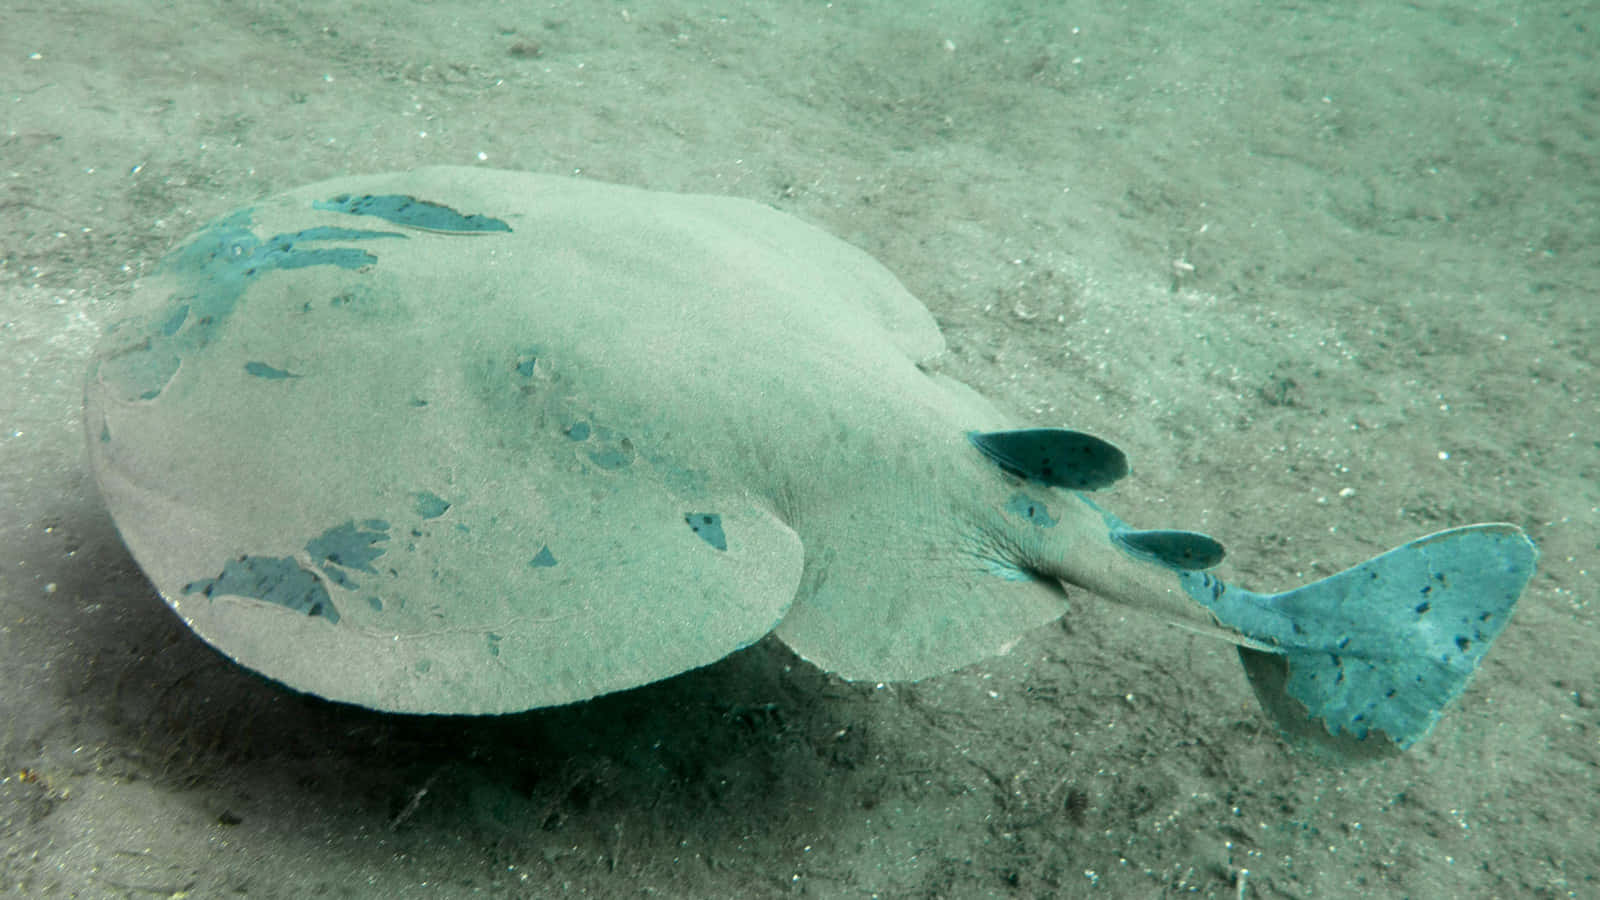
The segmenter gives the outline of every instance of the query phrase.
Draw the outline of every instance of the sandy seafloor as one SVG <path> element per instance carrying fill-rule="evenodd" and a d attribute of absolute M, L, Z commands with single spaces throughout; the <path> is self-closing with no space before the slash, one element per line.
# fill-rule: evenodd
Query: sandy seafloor
<path fill-rule="evenodd" d="M 1595 605 L 1600 422 L 1594 356 L 1600 312 L 1600 11 L 1583 3 L 531 3 L 75 2 L 7 4 L 0 16 L 0 777 L 0 892 L 37 897 L 1350 897 L 1600 897 L 1600 644 Z M 480 721 L 390 717 L 293 695 L 230 664 L 181 626 L 124 551 L 87 471 L 79 421 L 81 380 L 91 348 L 139 276 L 193 227 L 258 197 L 325 177 L 428 163 L 481 164 L 752 198 L 821 225 L 882 259 L 933 310 L 950 340 L 943 366 L 1027 422 L 1092 430 L 1125 448 L 1135 469 L 1104 501 L 1130 522 L 1207 530 L 1229 545 L 1223 576 L 1261 589 L 1292 586 L 1444 526 L 1503 519 L 1524 526 L 1542 547 L 1542 566 L 1477 680 L 1429 739 L 1397 761 L 1340 771 L 1290 751 L 1263 721 L 1231 650 L 1076 594 L 1072 614 L 1002 657 L 919 685 L 851 685 L 818 673 L 770 640 L 702 671 L 576 707 Z"/>

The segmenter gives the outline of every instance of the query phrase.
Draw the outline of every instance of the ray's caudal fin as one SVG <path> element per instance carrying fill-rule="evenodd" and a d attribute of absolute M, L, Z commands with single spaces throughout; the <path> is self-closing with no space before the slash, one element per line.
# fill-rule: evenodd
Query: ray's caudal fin
<path fill-rule="evenodd" d="M 1367 755 L 1361 742 L 1378 731 L 1402 751 L 1427 734 L 1447 704 L 1462 693 L 1489 647 L 1507 623 L 1518 598 L 1533 572 L 1537 552 L 1522 530 L 1507 524 L 1480 524 L 1440 532 L 1408 543 L 1322 580 L 1279 594 L 1259 594 L 1227 586 L 1204 572 L 1181 572 L 1185 590 L 1225 624 L 1274 647 L 1271 653 L 1241 646 L 1239 652 L 1258 699 L 1288 737 L 1342 757 Z"/>
<path fill-rule="evenodd" d="M 1291 743 L 1337 762 L 1386 756 L 1407 748 L 1426 735 L 1451 701 L 1462 693 L 1495 638 L 1501 633 L 1534 570 L 1538 550 L 1517 526 L 1499 523 L 1471 525 L 1422 537 L 1322 580 L 1280 593 L 1258 593 L 1232 587 L 1202 570 L 1221 560 L 1221 546 L 1204 535 L 1172 531 L 1132 531 L 1104 512 L 1111 544 L 1129 554 L 1169 569 L 1184 593 L 1205 608 L 1226 632 L 1237 632 L 1238 651 L 1259 702 Z M 973 444 L 1010 475 L 1055 487 L 1089 489 L 1111 483 L 1127 470 L 1119 450 L 1094 437 L 1056 428 L 970 434 Z"/>

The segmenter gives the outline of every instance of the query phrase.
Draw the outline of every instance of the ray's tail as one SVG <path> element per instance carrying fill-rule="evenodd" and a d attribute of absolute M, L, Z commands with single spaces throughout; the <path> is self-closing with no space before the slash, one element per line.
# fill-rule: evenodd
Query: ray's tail
<path fill-rule="evenodd" d="M 1506 623 L 1535 566 L 1538 551 L 1522 530 L 1510 524 L 1480 524 L 1444 531 L 1415 540 L 1325 579 L 1283 593 L 1263 594 L 1238 589 L 1196 569 L 1180 574 L 1185 590 L 1224 623 L 1258 645 L 1238 647 L 1241 659 L 1260 703 L 1291 742 L 1339 760 L 1382 756 L 1407 748 L 1429 732 L 1446 706 L 1464 690 L 1487 651 Z"/>
<path fill-rule="evenodd" d="M 1338 761 L 1389 755 L 1409 747 L 1430 731 L 1448 704 L 1463 692 L 1494 639 L 1500 634 L 1533 573 L 1538 553 L 1532 541 L 1517 526 L 1501 523 L 1470 525 L 1423 537 L 1314 583 L 1277 594 L 1257 593 L 1230 586 L 1204 571 L 1222 560 L 1222 545 L 1206 535 L 1183 531 L 1136 531 L 1085 497 L 1077 495 L 1108 529 L 1110 544 L 1148 567 L 1091 566 L 1066 549 L 1043 552 L 1028 565 L 1044 574 L 1150 610 L 1171 613 L 1169 574 L 1175 572 L 1185 593 L 1211 613 L 1199 631 L 1234 641 L 1259 702 L 1291 742 Z M 1128 474 L 1123 453 L 1099 438 L 1066 429 L 1035 428 L 968 434 L 971 443 L 1005 473 L 1025 481 L 1073 491 L 1097 490 Z M 1177 617 L 1186 628 L 1195 626 L 1186 603 Z M 1034 504 L 1023 502 L 1032 526 Z"/>

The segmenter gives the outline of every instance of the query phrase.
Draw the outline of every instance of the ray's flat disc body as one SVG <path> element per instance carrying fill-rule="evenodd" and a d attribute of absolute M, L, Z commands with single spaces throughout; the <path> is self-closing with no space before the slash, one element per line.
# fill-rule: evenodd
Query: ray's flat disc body
<path fill-rule="evenodd" d="M 994 653 L 1063 610 L 1058 589 L 1011 568 L 994 545 L 998 508 L 1016 488 L 967 444 L 967 431 L 999 426 L 1001 416 L 970 389 L 917 368 L 944 348 L 930 313 L 868 255 L 794 218 L 742 199 L 656 193 L 574 179 L 466 168 L 434 168 L 314 184 L 217 219 L 170 254 L 99 348 L 86 391 L 86 428 L 94 471 L 123 538 L 166 601 L 205 639 L 242 663 L 298 689 L 379 709 L 447 713 L 504 712 L 569 702 L 641 684 L 714 661 L 773 630 L 807 659 L 852 678 L 922 678 Z"/>

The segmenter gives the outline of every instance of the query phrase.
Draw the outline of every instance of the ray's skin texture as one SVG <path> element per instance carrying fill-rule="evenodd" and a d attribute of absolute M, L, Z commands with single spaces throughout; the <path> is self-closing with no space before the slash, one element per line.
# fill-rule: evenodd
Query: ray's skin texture
<path fill-rule="evenodd" d="M 1478 526 L 1425 538 L 1329 579 L 1278 595 L 1229 588 L 1203 571 L 1222 559 L 1222 545 L 1202 534 L 1132 529 L 1078 492 L 1107 486 L 1128 471 L 1121 452 L 1103 440 L 1061 429 L 1003 430 L 1008 420 L 972 389 L 919 368 L 945 347 L 930 313 L 870 256 L 798 220 L 741 199 L 663 194 L 550 176 L 446 167 L 315 184 L 219 218 L 172 252 L 98 351 L 86 391 L 86 428 L 95 475 L 127 544 L 166 600 L 201 636 L 238 661 L 300 690 L 390 711 L 500 713 L 570 702 L 650 682 L 719 659 L 773 631 L 806 659 L 851 679 L 926 678 L 1008 649 L 1021 634 L 1062 614 L 1064 582 L 1238 643 L 1263 704 L 1287 731 L 1346 754 L 1370 732 L 1388 735 L 1373 747 L 1410 746 L 1466 684 L 1533 570 L 1533 546 L 1512 526 Z"/>

